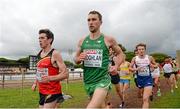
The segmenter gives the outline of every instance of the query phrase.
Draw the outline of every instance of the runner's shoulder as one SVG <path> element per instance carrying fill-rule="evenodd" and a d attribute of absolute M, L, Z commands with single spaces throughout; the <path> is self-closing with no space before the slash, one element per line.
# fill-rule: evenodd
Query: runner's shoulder
<path fill-rule="evenodd" d="M 117 44 L 117 43 L 114 37 L 113 36 L 105 35 L 104 34 L 104 39 L 107 46 L 110 47 L 115 44 Z"/>
<path fill-rule="evenodd" d="M 116 39 L 112 36 L 106 35 L 104 35 L 105 40 L 110 41 L 114 41 Z"/>
<path fill-rule="evenodd" d="M 126 61 L 125 61 L 128 66 L 130 65 L 130 62 Z"/>
<path fill-rule="evenodd" d="M 85 40 L 87 36 L 82 36 L 84 37 L 81 37 L 78 43 L 78 45 L 82 45 L 83 41 Z"/>
<path fill-rule="evenodd" d="M 155 59 L 151 56 L 149 55 L 147 55 L 150 61 L 151 59 L 151 61 Z"/>
<path fill-rule="evenodd" d="M 135 61 L 137 56 L 134 56 L 132 59 L 132 61 Z"/>
<path fill-rule="evenodd" d="M 55 57 L 60 56 L 60 51 L 59 51 L 56 49 L 54 49 L 53 53 L 52 51 L 52 56 Z"/>

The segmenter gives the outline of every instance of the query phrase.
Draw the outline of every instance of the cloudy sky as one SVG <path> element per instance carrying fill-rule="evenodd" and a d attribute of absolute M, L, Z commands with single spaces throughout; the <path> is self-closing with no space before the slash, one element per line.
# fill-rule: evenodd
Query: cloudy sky
<path fill-rule="evenodd" d="M 102 14 L 103 18 L 103 24 L 100 30 L 105 34 L 110 35 L 116 38 L 117 42 L 123 44 L 128 51 L 132 51 L 137 43 L 142 42 L 146 43 L 148 47 L 148 53 L 156 52 L 160 52 L 175 56 L 176 50 L 180 49 L 180 0 L 0 0 L 0 57 L 4 57 L 13 59 L 17 59 L 23 57 L 36 54 L 40 50 L 38 42 L 38 30 L 42 28 L 48 28 L 54 32 L 55 36 L 55 40 L 53 46 L 61 52 L 64 59 L 69 58 L 68 51 L 75 50 L 78 40 L 83 36 L 89 34 L 87 23 L 87 16 L 89 11 L 93 10 L 97 10 Z"/>

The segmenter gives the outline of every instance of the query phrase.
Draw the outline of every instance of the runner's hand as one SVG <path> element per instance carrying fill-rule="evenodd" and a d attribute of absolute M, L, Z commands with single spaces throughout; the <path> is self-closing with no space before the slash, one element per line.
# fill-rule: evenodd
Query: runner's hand
<path fill-rule="evenodd" d="M 117 67 L 113 66 L 110 66 L 109 71 L 112 75 L 113 75 L 117 74 Z"/>
<path fill-rule="evenodd" d="M 144 71 L 144 67 L 138 67 L 134 69 L 136 70 L 134 71 Z"/>
<path fill-rule="evenodd" d="M 42 76 L 42 78 L 41 82 L 44 83 L 48 83 L 50 80 L 50 76 Z"/>
<path fill-rule="evenodd" d="M 79 55 L 79 58 L 78 56 L 79 61 L 84 61 L 87 55 L 87 53 L 83 52 Z"/>
<path fill-rule="evenodd" d="M 31 88 L 33 92 L 34 91 L 36 90 L 36 84 L 34 82 Z"/>

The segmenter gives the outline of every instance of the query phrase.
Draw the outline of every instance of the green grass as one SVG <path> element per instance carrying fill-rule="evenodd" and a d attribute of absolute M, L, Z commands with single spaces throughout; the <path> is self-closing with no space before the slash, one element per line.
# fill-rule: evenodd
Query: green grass
<path fill-rule="evenodd" d="M 0 89 L 0 108 L 34 108 L 38 107 L 38 103 L 39 97 L 38 91 L 34 92 L 30 90 L 32 89 L 29 87 L 27 87 L 22 90 L 22 88 L 10 88 Z M 80 81 L 78 82 L 69 83 L 67 87 L 65 83 L 61 84 L 63 85 L 63 91 L 66 95 L 67 94 L 73 95 L 73 99 L 70 99 L 62 103 L 61 107 L 67 107 L 65 108 L 74 107 L 85 107 L 86 104 L 88 100 L 86 99 L 88 98 L 85 92 L 83 87 L 83 83 Z"/>
<path fill-rule="evenodd" d="M 172 93 L 169 91 L 164 94 L 166 96 L 162 96 L 156 99 L 151 103 L 150 107 L 155 108 L 180 108 L 180 85 L 179 83 L 179 88 L 174 90 L 174 93 Z"/>
<path fill-rule="evenodd" d="M 39 97 L 38 91 L 34 92 L 30 90 L 32 89 L 29 87 L 25 87 L 24 89 L 20 88 L 10 88 L 0 89 L 0 108 L 36 108 L 38 107 L 38 103 Z M 84 90 L 83 83 L 82 81 L 78 81 L 76 82 L 72 82 L 67 85 L 64 82 L 62 85 L 64 94 L 68 94 L 73 96 L 73 98 L 66 101 L 61 104 L 61 107 L 66 108 L 85 108 L 88 102 L 88 97 Z M 179 83 L 179 88 L 175 90 L 174 94 L 167 92 L 164 95 L 166 96 L 162 96 L 154 100 L 151 103 L 150 107 L 153 108 L 167 108 L 167 107 L 171 108 L 175 108 L 180 107 L 180 102 L 179 104 L 180 98 L 180 85 Z M 134 85 L 133 78 L 131 81 L 131 88 L 132 88 L 136 87 Z M 113 88 L 113 94 L 114 92 L 114 86 Z"/>
<path fill-rule="evenodd" d="M 64 91 L 62 91 L 66 94 L 70 94 L 69 95 L 73 96 L 73 99 L 70 99 L 64 102 L 61 106 L 61 107 L 68 108 L 73 108 L 71 107 L 76 108 L 81 108 L 86 107 L 86 105 L 88 101 L 88 97 L 84 89 L 84 87 L 82 81 L 78 82 L 71 83 L 66 86 L 65 84 L 63 85 L 64 87 L 63 86 Z"/>
<path fill-rule="evenodd" d="M 31 108 L 33 107 L 37 107 L 37 102 L 38 96 L 37 92 L 33 92 L 29 89 L 31 88 L 26 88 L 22 90 L 22 88 L 15 88 L 11 89 L 1 89 L 0 92 L 0 108 L 20 108 L 25 107 L 23 108 L 27 107 Z"/>

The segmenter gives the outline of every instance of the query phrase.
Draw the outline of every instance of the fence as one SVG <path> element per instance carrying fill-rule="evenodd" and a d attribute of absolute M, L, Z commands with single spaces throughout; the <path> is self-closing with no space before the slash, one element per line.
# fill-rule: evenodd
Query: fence
<path fill-rule="evenodd" d="M 9 87 L 21 87 L 33 85 L 31 84 L 34 82 L 35 78 L 35 72 L 26 72 L 24 73 L 0 73 L 0 85 L 2 88 Z M 77 80 L 81 80 L 82 78 L 82 72 L 78 71 L 70 71 L 69 74 L 69 78 L 67 80 L 63 80 L 68 83 L 70 81 Z"/>

